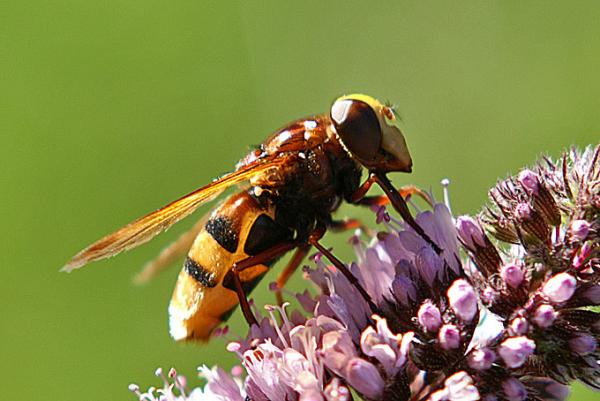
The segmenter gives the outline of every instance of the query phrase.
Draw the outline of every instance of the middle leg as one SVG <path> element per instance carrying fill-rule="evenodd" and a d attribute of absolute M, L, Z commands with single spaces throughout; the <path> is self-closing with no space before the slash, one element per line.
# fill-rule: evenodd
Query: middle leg
<path fill-rule="evenodd" d="M 282 289 L 299 266 L 308 253 L 312 245 L 306 244 L 299 245 L 294 254 L 286 266 L 279 274 L 276 280 L 276 299 L 279 306 L 283 305 Z"/>

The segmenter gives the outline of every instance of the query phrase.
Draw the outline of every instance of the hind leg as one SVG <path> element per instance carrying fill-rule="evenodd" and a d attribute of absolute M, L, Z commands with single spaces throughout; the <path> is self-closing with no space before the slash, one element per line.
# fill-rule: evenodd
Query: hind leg
<path fill-rule="evenodd" d="M 250 256 L 234 264 L 224 278 L 223 283 L 224 287 L 233 289 L 236 293 L 244 316 L 249 325 L 258 324 L 256 318 L 251 310 L 244 287 L 247 281 L 242 281 L 241 273 L 253 267 L 267 263 L 277 258 L 298 246 L 297 242 L 283 242 L 252 256 Z"/>

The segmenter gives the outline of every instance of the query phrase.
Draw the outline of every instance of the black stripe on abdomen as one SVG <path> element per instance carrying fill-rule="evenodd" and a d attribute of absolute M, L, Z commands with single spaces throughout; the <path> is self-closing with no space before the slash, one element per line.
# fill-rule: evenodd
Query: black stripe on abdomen
<path fill-rule="evenodd" d="M 206 287 L 215 287 L 217 283 L 215 281 L 214 275 L 208 271 L 198 263 L 189 257 L 186 257 L 184 264 L 185 271 L 194 279 L 201 284 Z"/>
<path fill-rule="evenodd" d="M 206 231 L 226 250 L 233 254 L 237 250 L 239 238 L 239 234 L 235 228 L 231 220 L 225 216 L 217 216 L 208 220 L 205 226 Z"/>

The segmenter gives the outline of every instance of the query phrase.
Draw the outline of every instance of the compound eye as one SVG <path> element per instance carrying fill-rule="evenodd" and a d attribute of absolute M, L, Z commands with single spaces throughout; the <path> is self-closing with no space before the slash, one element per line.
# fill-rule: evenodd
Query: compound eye
<path fill-rule="evenodd" d="M 331 108 L 331 118 L 334 124 L 336 131 L 343 143 L 350 152 L 360 160 L 367 163 L 374 160 L 379 153 L 382 140 L 382 134 L 381 129 L 377 115 L 371 106 L 362 101 L 349 99 L 343 99 L 335 102 Z"/>

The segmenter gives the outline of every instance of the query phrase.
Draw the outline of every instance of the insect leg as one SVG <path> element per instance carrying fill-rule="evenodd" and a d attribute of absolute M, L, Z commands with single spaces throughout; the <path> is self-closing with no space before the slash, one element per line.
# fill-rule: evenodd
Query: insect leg
<path fill-rule="evenodd" d="M 361 199 L 365 198 L 366 193 L 368 192 L 375 181 L 374 174 L 370 174 L 366 181 L 362 184 L 360 186 L 350 197 L 348 201 L 355 204 L 360 203 Z"/>
<path fill-rule="evenodd" d="M 304 258 L 308 253 L 310 249 L 311 245 L 307 244 L 301 244 L 297 249 L 285 268 L 280 272 L 276 280 L 277 289 L 276 292 L 276 298 L 278 305 L 283 305 L 283 300 L 281 291 L 289 279 L 296 270 Z"/>
<path fill-rule="evenodd" d="M 333 220 L 327 224 L 327 228 L 333 232 L 343 232 L 349 230 L 354 230 L 359 229 L 366 233 L 370 236 L 375 236 L 376 232 L 372 229 L 363 223 L 361 220 L 353 218 L 348 218 L 341 220 Z"/>
<path fill-rule="evenodd" d="M 407 185 L 399 188 L 398 189 L 399 194 L 404 198 L 407 198 L 413 195 L 417 195 L 421 198 L 431 206 L 433 206 L 434 203 L 430 196 L 426 192 L 419 188 L 413 185 Z M 390 203 L 390 199 L 385 195 L 377 195 L 373 196 L 365 196 L 356 201 L 355 204 L 367 206 L 382 206 L 386 205 Z"/>
<path fill-rule="evenodd" d="M 230 280 L 233 280 L 235 290 L 239 300 L 242 311 L 246 320 L 250 326 L 258 323 L 251 309 L 240 277 L 240 273 L 247 269 L 257 265 L 266 263 L 282 255 L 292 249 L 298 246 L 298 242 L 283 242 L 252 256 L 250 256 L 234 264 L 224 279 L 224 286 L 228 287 L 225 283 Z"/>
<path fill-rule="evenodd" d="M 365 230 L 368 228 L 363 224 L 361 220 L 353 218 L 349 218 L 342 220 L 334 220 L 329 223 L 327 228 L 334 232 L 341 232 L 345 231 L 359 228 Z"/>
<path fill-rule="evenodd" d="M 401 195 L 391 183 L 385 174 L 376 172 L 371 174 L 370 179 L 374 177 L 373 179 L 383 190 L 389 199 L 394 208 L 403 218 L 425 241 L 429 243 L 438 254 L 442 252 L 441 248 L 429 237 L 414 219 L 405 201 Z"/>
<path fill-rule="evenodd" d="M 344 275 L 353 286 L 355 286 L 361 295 L 375 313 L 379 313 L 379 308 L 375 304 L 364 288 L 357 279 L 344 264 L 327 249 L 319 243 L 320 237 L 321 239 L 325 231 L 321 228 L 317 228 L 309 237 L 309 243 L 314 246 Z"/>

